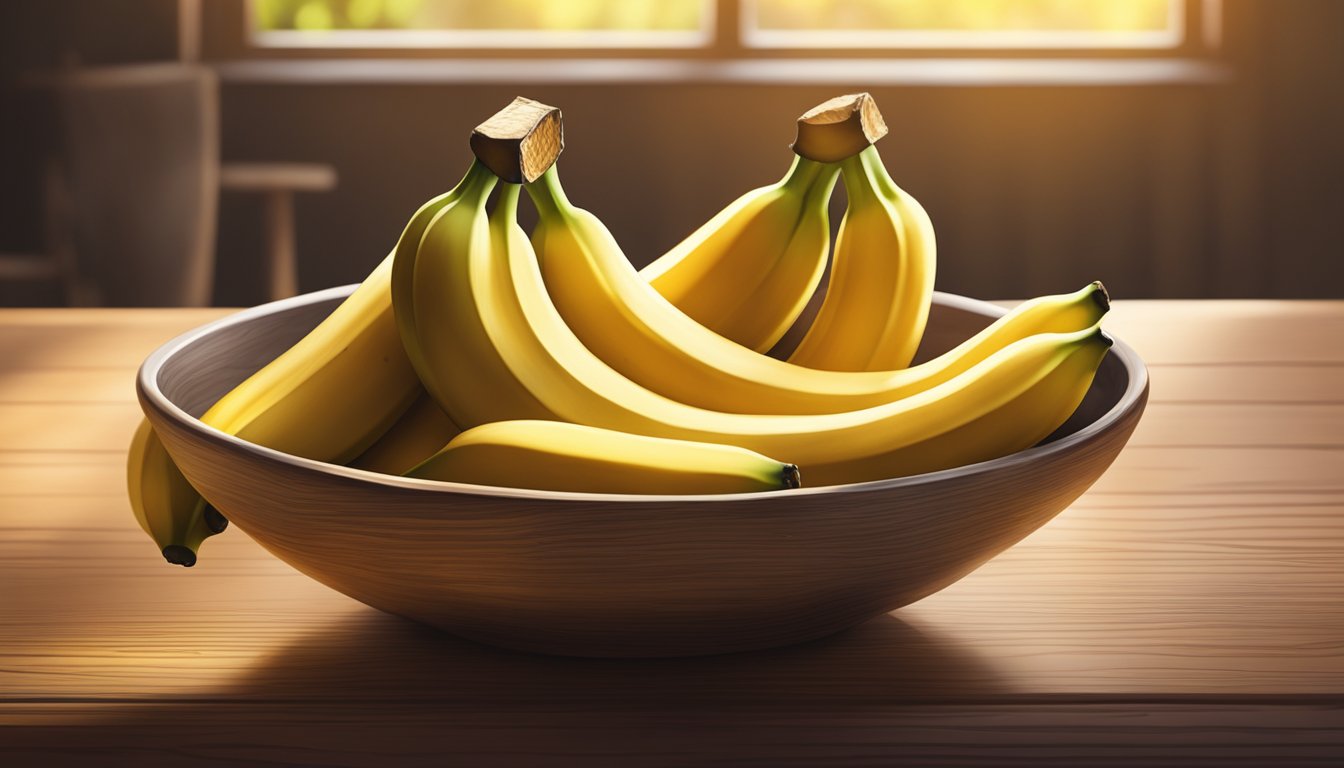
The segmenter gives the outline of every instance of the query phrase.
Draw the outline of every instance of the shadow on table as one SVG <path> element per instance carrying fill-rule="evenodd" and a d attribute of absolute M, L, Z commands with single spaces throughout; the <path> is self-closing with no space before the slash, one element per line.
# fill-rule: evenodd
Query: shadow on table
<path fill-rule="evenodd" d="M 858 707 L 941 698 L 966 699 L 1004 693 L 1004 684 L 989 666 L 969 650 L 889 615 L 831 637 L 793 647 L 706 657 L 637 660 L 569 658 L 527 654 L 476 644 L 386 614 L 369 613 L 311 634 L 269 658 L 223 696 L 251 700 L 337 697 L 353 703 L 387 701 L 418 702 L 429 708 L 488 710 L 701 710 L 707 708 L 777 708 Z"/>
<path fill-rule="evenodd" d="M 225 765 L 264 754 L 271 761 L 352 765 L 375 764 L 391 755 L 399 764 L 468 755 L 471 765 L 623 765 L 679 763 L 694 755 L 776 760 L 839 738 L 836 727 L 852 728 L 877 717 L 919 716 L 922 704 L 979 700 L 1012 692 L 997 673 L 968 649 L 888 615 L 830 638 L 787 648 L 710 657 L 645 660 L 576 659 L 525 654 L 478 645 L 387 615 L 368 611 L 312 633 L 263 661 L 233 686 L 189 699 L 125 708 L 72 736 L 80 744 L 96 732 L 100 749 L 120 751 L 124 740 L 157 754 L 186 755 Z"/>

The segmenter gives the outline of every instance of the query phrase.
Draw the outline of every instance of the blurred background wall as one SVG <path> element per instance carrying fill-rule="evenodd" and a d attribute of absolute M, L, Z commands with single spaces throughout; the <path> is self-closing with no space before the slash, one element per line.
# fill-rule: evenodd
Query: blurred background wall
<path fill-rule="evenodd" d="M 318 161 L 336 167 L 340 185 L 331 192 L 298 198 L 299 288 L 305 291 L 359 280 L 389 250 L 409 214 L 423 201 L 455 184 L 470 160 L 466 139 L 472 128 L 519 93 L 562 107 L 566 120 L 565 183 L 572 199 L 600 215 L 639 265 L 657 256 L 740 193 L 779 178 L 788 167 L 795 117 L 824 98 L 857 90 L 873 92 L 892 131 L 878 146 L 896 181 L 926 205 L 938 231 L 940 289 L 986 298 L 1014 298 L 1072 289 L 1091 279 L 1102 278 L 1117 297 L 1341 297 L 1344 255 L 1344 3 L 1337 0 L 1226 0 L 1220 62 L 1228 75 L 1217 82 L 1089 85 L 874 85 L 860 70 L 826 85 L 701 82 L 544 84 L 423 82 L 318 83 L 222 76 L 220 150 L 224 159 Z M 74 61 L 84 65 L 173 59 L 177 48 L 177 4 L 169 0 L 16 0 L 0 6 L 0 251 L 41 248 L 41 166 L 54 144 L 51 110 L 40 90 L 21 85 L 22 74 Z M 214 302 L 245 306 L 264 300 L 262 218 L 252 197 L 221 196 Z M 56 292 L 0 287 L 0 305 L 57 303 Z"/>

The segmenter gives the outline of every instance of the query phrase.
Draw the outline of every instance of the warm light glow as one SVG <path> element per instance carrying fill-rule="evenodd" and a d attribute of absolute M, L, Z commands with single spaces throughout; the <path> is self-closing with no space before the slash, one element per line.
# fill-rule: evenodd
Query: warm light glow
<path fill-rule="evenodd" d="M 1073 31 L 1106 32 L 1159 31 L 1168 29 L 1176 5 L 1168 0 L 754 0 L 756 27 L 765 30 L 901 30 L 954 31 Z"/>
<path fill-rule="evenodd" d="M 1017 48 L 1172 47 L 1180 44 L 1183 34 L 1184 0 L 744 0 L 744 40 L 750 45 L 760 47 L 989 48 Z"/>
<path fill-rule="evenodd" d="M 495 0 L 487 4 L 475 0 L 251 0 L 249 7 L 254 42 L 271 46 L 376 47 L 700 47 L 712 44 L 716 5 L 739 15 L 741 41 L 719 40 L 728 46 L 814 48 L 1158 48 L 1178 46 L 1183 40 L 1186 0 L 716 0 Z M 1206 17 L 1220 0 L 1204 0 Z"/>
<path fill-rule="evenodd" d="M 253 26 L 257 31 L 408 30 L 480 31 L 491 30 L 601 31 L 698 31 L 708 19 L 707 4 L 701 0 L 497 0 L 487 3 L 475 0 L 253 0 Z"/>

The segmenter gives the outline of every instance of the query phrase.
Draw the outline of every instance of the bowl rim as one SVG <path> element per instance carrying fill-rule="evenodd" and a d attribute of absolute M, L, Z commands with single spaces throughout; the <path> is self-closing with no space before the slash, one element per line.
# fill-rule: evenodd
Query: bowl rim
<path fill-rule="evenodd" d="M 295 308 L 348 296 L 359 284 L 348 284 L 268 302 L 237 311 L 179 334 L 150 352 L 137 371 L 136 384 L 139 395 L 184 429 L 266 459 L 308 471 L 337 476 L 361 482 L 423 492 L 533 500 L 556 500 L 610 503 L 701 503 L 779 499 L 782 494 L 797 496 L 878 491 L 925 484 L 1016 466 L 1065 452 L 1109 430 L 1142 401 L 1150 383 L 1147 367 L 1133 348 L 1109 333 L 1114 343 L 1109 351 L 1129 373 L 1127 386 L 1114 405 L 1094 421 L 1057 440 L 989 460 L 926 473 L 846 484 L 739 493 L 699 494 L 630 494 L 536 490 L 401 477 L 305 458 L 246 441 L 202 422 L 171 401 L 158 386 L 158 375 L 164 364 L 183 348 L 222 329 Z M 1007 313 L 1008 308 L 995 303 L 935 290 L 932 301 L 950 308 L 997 317 Z"/>

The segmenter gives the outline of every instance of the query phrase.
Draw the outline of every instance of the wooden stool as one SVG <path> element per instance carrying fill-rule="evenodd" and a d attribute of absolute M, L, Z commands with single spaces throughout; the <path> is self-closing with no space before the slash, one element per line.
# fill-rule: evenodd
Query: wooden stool
<path fill-rule="evenodd" d="M 219 181 L 221 191 L 259 192 L 264 196 L 268 267 L 268 291 L 271 299 L 285 298 L 297 294 L 296 243 L 293 198 L 295 192 L 327 191 L 335 188 L 337 176 L 334 167 L 322 164 L 274 163 L 223 163 L 220 167 Z"/>

